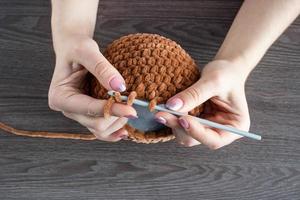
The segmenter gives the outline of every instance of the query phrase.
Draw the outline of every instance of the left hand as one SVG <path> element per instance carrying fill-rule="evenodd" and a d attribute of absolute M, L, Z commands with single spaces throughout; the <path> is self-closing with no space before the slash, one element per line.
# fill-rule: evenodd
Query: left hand
<path fill-rule="evenodd" d="M 125 82 L 121 75 L 105 58 L 100 51 L 97 43 L 91 37 L 78 34 L 60 34 L 55 41 L 54 45 L 56 54 L 56 64 L 49 91 L 49 105 L 51 109 L 62 112 L 67 117 L 76 121 L 87 128 L 91 132 L 101 141 L 115 142 L 128 137 L 128 133 L 124 126 L 127 122 L 129 118 L 136 118 L 136 110 L 131 106 L 118 103 L 113 104 L 111 108 L 111 116 L 108 118 L 104 118 L 104 106 L 108 100 L 94 98 L 86 94 L 84 87 L 86 79 L 86 75 L 88 71 L 94 75 L 102 86 L 108 90 L 123 91 L 126 89 Z"/>
<path fill-rule="evenodd" d="M 212 121 L 226 125 L 229 125 L 248 132 L 250 125 L 250 120 L 247 103 L 244 90 L 244 86 L 247 76 L 243 71 L 243 64 L 235 62 L 222 60 L 216 60 L 207 64 L 204 68 L 200 79 L 194 84 L 185 90 L 177 94 L 168 100 L 166 106 L 170 109 L 186 113 L 195 107 L 206 102 L 205 104 L 204 111 L 201 117 Z M 164 112 L 158 112 L 155 116 L 158 122 L 162 123 L 171 128 L 176 137 L 177 142 L 185 146 L 194 146 L 202 143 L 212 149 L 217 149 L 231 143 L 235 140 L 241 137 L 241 136 L 221 130 L 206 126 L 201 124 L 189 116 L 183 116 L 178 118 L 171 114 Z"/>

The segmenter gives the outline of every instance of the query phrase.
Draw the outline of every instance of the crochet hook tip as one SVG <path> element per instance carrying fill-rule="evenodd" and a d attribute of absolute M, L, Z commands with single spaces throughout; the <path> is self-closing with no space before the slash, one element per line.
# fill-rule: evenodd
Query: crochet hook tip
<path fill-rule="evenodd" d="M 116 95 L 114 93 L 116 92 L 112 90 L 110 90 L 106 93 L 108 93 L 108 95 L 112 96 Z"/>

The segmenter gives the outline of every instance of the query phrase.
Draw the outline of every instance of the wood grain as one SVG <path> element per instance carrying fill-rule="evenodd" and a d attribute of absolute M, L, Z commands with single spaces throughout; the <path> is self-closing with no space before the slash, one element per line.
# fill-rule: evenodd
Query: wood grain
<path fill-rule="evenodd" d="M 12 136 L 1 131 L 0 138 L 0 199 L 150 199 L 279 199 L 300 199 L 300 193 L 300 90 L 300 22 L 299 18 L 285 32 L 271 48 L 249 78 L 246 89 L 252 122 L 251 130 L 262 134 L 264 139 L 260 142 L 244 139 L 217 151 L 211 151 L 203 146 L 188 148 L 180 147 L 174 142 L 152 145 L 146 145 L 123 142 L 115 143 L 37 139 Z M 49 110 L 47 103 L 47 94 L 55 62 L 51 40 L 50 17 L 50 1 L 30 0 L 0 0 L 0 120 L 21 129 L 78 132 L 87 132 L 84 128 L 59 114 Z M 210 1 L 150 0 L 102 0 L 99 9 L 95 37 L 103 49 L 111 41 L 125 34 L 139 32 L 149 32 L 161 34 L 177 41 L 194 57 L 201 66 L 212 59 L 225 36 L 236 13 L 241 5 L 241 1 L 226 1 L 216 0 Z"/>

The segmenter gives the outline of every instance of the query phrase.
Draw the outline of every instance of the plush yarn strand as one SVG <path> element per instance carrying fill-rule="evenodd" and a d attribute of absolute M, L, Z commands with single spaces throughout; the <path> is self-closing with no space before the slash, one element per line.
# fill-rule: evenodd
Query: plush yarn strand
<path fill-rule="evenodd" d="M 54 132 L 36 131 L 29 131 L 17 129 L 5 124 L 1 122 L 0 123 L 0 129 L 4 130 L 4 131 L 15 135 L 22 136 L 30 137 L 43 138 L 62 139 L 66 139 L 85 140 L 96 140 L 96 137 L 92 134 L 76 134 L 70 133 Z"/>

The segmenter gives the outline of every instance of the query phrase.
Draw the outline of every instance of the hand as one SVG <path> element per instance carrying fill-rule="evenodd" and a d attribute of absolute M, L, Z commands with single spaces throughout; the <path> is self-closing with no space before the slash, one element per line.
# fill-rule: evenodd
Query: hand
<path fill-rule="evenodd" d="M 92 73 L 105 88 L 109 90 L 122 91 L 126 90 L 125 82 L 123 78 L 119 73 L 105 58 L 100 52 L 97 43 L 87 36 L 77 35 L 68 35 L 68 36 L 60 38 L 60 40 L 56 39 L 54 46 L 56 54 L 56 64 L 52 80 L 49 91 L 49 105 L 51 109 L 62 112 L 65 116 L 78 122 L 89 129 L 98 139 L 106 141 L 118 141 L 126 138 L 128 134 L 126 130 L 122 128 L 127 122 L 128 118 L 134 118 L 137 114 L 135 110 L 130 106 L 117 103 L 113 104 L 111 112 L 113 116 L 106 119 L 103 118 L 103 108 L 106 102 L 106 100 L 95 99 L 89 96 L 85 95 L 83 89 L 85 81 L 85 77 L 88 71 Z"/>
<path fill-rule="evenodd" d="M 193 85 L 169 99 L 166 105 L 169 109 L 175 110 L 181 112 L 187 112 L 199 105 L 205 103 L 204 111 L 201 117 L 224 125 L 229 125 L 242 130 L 248 131 L 250 126 L 250 121 L 247 103 L 244 90 L 244 86 L 247 76 L 243 71 L 243 67 L 242 63 L 238 63 L 222 60 L 215 60 L 206 65 L 202 72 L 201 78 Z M 235 134 L 205 126 L 196 121 L 191 117 L 187 116 L 183 116 L 179 118 L 171 114 L 164 112 L 158 112 L 156 115 L 156 120 L 171 128 L 176 137 L 177 141 L 184 146 L 193 146 L 202 143 L 212 149 L 217 149 L 226 145 L 241 137 Z"/>

